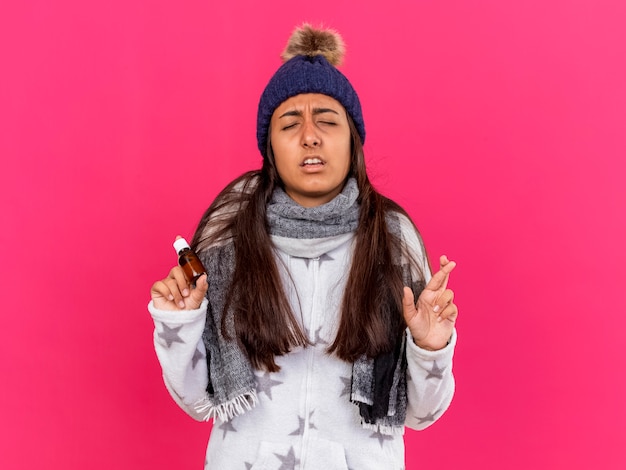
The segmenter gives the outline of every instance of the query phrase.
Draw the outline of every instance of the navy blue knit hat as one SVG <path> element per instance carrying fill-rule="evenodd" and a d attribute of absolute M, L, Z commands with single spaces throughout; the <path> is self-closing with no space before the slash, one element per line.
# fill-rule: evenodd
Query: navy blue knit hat
<path fill-rule="evenodd" d="M 341 63 L 344 53 L 344 44 L 339 34 L 331 30 L 317 30 L 306 24 L 294 31 L 282 56 L 284 63 L 270 80 L 260 99 L 257 118 L 257 136 L 258 148 L 265 159 L 267 154 L 268 133 L 272 114 L 281 103 L 293 96 L 305 93 L 319 93 L 332 97 L 341 103 L 353 120 L 362 142 L 365 142 L 365 129 L 360 102 L 356 93 L 349 81 L 336 67 Z"/>

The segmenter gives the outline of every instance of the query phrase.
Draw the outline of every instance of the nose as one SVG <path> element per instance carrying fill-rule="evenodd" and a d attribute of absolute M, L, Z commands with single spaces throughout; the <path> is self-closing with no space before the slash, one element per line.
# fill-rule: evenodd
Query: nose
<path fill-rule="evenodd" d="M 317 147 L 321 144 L 321 140 L 314 124 L 311 120 L 307 119 L 303 124 L 302 137 L 302 145 L 306 148 L 313 148 Z"/>

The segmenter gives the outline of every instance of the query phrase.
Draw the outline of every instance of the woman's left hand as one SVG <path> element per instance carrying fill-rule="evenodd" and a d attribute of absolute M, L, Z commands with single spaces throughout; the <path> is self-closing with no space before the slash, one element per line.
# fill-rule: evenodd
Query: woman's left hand
<path fill-rule="evenodd" d="M 420 295 L 416 305 L 411 288 L 404 287 L 403 308 L 404 317 L 416 345 L 421 348 L 432 351 L 444 348 L 450 340 L 458 314 L 458 308 L 453 302 L 454 295 L 453 291 L 447 288 L 450 273 L 456 266 L 456 262 L 450 261 L 445 255 L 440 257 L 440 271 L 435 274 Z"/>

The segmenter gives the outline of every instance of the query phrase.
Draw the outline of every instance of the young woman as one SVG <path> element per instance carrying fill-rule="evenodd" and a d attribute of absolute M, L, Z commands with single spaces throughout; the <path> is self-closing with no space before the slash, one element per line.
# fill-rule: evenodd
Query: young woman
<path fill-rule="evenodd" d="M 375 470 L 404 469 L 403 427 L 423 429 L 440 417 L 450 404 L 454 390 L 452 359 L 456 336 L 454 327 L 458 311 L 446 282 L 455 264 L 442 255 L 438 272 L 432 276 L 420 235 L 404 210 L 374 190 L 366 173 L 362 146 L 365 130 L 358 96 L 345 76 L 336 68 L 343 55 L 343 44 L 337 33 L 304 26 L 294 32 L 283 55 L 284 63 L 269 82 L 260 100 L 257 127 L 258 146 L 263 156 L 262 168 L 237 178 L 220 193 L 202 218 L 192 243 L 208 271 L 192 289 L 179 267 L 174 267 L 166 278 L 153 284 L 149 309 L 155 323 L 154 341 L 166 385 L 174 400 L 196 420 L 215 419 L 206 455 L 206 468 L 223 470 L 334 469 Z"/>

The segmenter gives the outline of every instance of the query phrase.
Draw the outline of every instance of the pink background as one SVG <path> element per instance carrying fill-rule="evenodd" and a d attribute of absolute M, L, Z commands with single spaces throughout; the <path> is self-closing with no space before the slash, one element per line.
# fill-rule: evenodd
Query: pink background
<path fill-rule="evenodd" d="M 152 345 L 152 323 L 146 309 L 151 283 L 164 276 L 175 261 L 171 243 L 177 232 L 190 237 L 200 216 L 220 188 L 242 171 L 260 166 L 255 139 L 256 104 L 264 86 L 279 64 L 278 56 L 294 25 L 304 20 L 322 22 L 343 32 L 349 51 L 344 69 L 361 96 L 368 133 L 365 151 L 375 185 L 407 208 L 423 233 L 432 260 L 444 252 L 459 263 L 451 281 L 461 313 L 456 358 L 457 395 L 447 414 L 428 431 L 407 433 L 407 469 L 626 469 L 626 377 L 624 280 L 626 220 L 626 7 L 622 0 L 400 1 L 237 2 L 130 0 L 5 1 L 0 11 L 0 170 L 2 310 L 0 328 L 0 469 L 201 469 L 210 425 L 193 422 L 167 396 Z"/>

